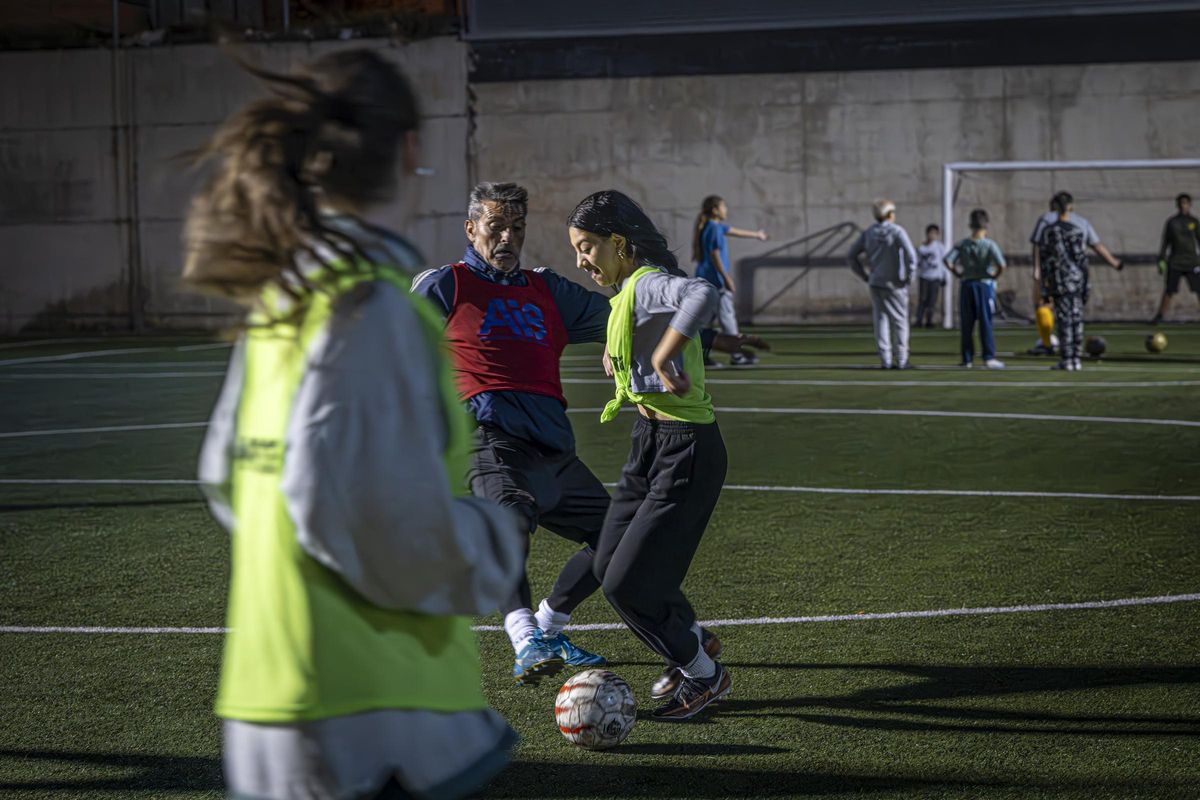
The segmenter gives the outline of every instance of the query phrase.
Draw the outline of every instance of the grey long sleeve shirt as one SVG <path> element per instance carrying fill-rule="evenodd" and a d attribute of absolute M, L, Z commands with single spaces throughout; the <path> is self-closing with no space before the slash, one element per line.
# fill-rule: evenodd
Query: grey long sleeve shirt
<path fill-rule="evenodd" d="M 631 370 L 631 390 L 637 393 L 660 393 L 666 391 L 652 364 L 652 356 L 666 329 L 670 327 L 689 338 L 695 338 L 703 327 L 713 319 L 719 307 L 720 295 L 715 286 L 703 279 L 682 277 L 660 272 L 644 274 L 635 285 L 633 348 Z M 682 358 L 678 358 L 677 365 L 682 372 L 683 367 Z"/>
<path fill-rule="evenodd" d="M 916 252 L 907 233 L 902 227 L 891 221 L 882 221 L 875 224 L 863 231 L 848 255 L 848 260 L 852 270 L 873 287 L 895 289 L 906 288 L 911 281 L 917 261 Z M 870 268 L 869 276 L 864 269 L 860 256 L 865 255 Z"/>

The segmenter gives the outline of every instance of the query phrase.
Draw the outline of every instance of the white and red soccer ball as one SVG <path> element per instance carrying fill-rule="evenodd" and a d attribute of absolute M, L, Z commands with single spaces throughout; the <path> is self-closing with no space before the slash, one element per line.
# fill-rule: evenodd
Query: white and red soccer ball
<path fill-rule="evenodd" d="M 560 731 L 572 743 L 586 749 L 599 750 L 611 748 L 621 743 L 634 727 L 636 720 L 636 703 L 630 686 L 614 672 L 592 668 L 574 675 L 559 689 L 555 705 L 555 715 Z"/>

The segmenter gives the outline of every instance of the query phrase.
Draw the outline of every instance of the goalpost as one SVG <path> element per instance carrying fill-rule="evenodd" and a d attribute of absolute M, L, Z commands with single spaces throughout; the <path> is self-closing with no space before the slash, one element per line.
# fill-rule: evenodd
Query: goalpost
<path fill-rule="evenodd" d="M 948 248 L 953 246 L 953 209 L 955 194 L 955 179 L 957 175 L 970 172 L 996 172 L 1039 171 L 1052 172 L 1074 170 L 1146 170 L 1192 168 L 1200 168 L 1200 157 L 1171 159 L 1093 160 L 1069 161 L 1003 161 L 981 162 L 953 162 L 943 164 L 943 197 L 942 222 L 943 240 Z M 943 294 L 943 328 L 950 329 L 954 327 L 953 292 L 948 284 Z"/>

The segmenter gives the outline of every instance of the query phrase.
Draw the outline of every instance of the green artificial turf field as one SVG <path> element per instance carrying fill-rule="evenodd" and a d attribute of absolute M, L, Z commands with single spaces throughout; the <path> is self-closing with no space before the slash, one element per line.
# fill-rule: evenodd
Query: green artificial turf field
<path fill-rule="evenodd" d="M 1200 327 L 1167 326 L 1168 351 L 1146 354 L 1143 327 L 1093 325 L 1108 340 L 1109 354 L 1080 373 L 1050 372 L 1052 359 L 1004 355 L 1008 371 L 958 370 L 956 332 L 915 331 L 912 372 L 873 371 L 872 336 L 863 328 L 814 328 L 764 331 L 776 348 L 756 367 L 709 372 L 730 457 L 728 484 L 685 586 L 702 618 L 739 622 L 716 626 L 735 685 L 730 699 L 693 724 L 654 724 L 643 717 L 625 744 L 606 754 L 575 749 L 559 735 L 551 715 L 557 681 L 534 688 L 510 686 L 511 653 L 503 633 L 480 633 L 487 695 L 523 737 L 516 763 L 487 789 L 486 797 L 804 797 L 1200 798 L 1200 348 Z M 228 543 L 187 484 L 27 484 L 31 480 L 192 480 L 197 450 L 228 352 L 198 339 L 129 338 L 48 343 L 8 342 L 0 350 L 0 626 L 0 797 L 222 797 L 219 724 L 211 712 L 222 638 L 213 632 L 37 633 L 35 627 L 217 628 L 222 625 Z M 594 346 L 570 349 L 563 367 L 581 454 L 603 480 L 614 481 L 625 456 L 631 416 L 601 427 L 597 410 L 610 395 Z M 648 686 L 661 666 L 628 632 L 603 630 L 575 633 L 577 643 L 608 655 L 648 710 Z M 542 531 L 536 536 L 530 565 L 535 595 L 546 590 L 571 546 Z M 999 351 L 1023 353 L 1035 340 L 1031 328 L 1000 328 Z M 575 614 L 577 623 L 614 623 L 603 597 L 594 597 Z M 1133 606 L 999 610 L 1131 599 Z M 894 617 L 892 612 L 992 609 L 986 612 Z M 101 431 L 77 429 L 178 424 L 186 427 Z M 807 621 L 761 624 L 771 617 L 808 617 Z"/>

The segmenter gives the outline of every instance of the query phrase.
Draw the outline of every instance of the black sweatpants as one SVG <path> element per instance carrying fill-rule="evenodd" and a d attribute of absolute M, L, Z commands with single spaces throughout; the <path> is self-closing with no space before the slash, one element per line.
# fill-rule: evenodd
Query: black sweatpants
<path fill-rule="evenodd" d="M 694 660 L 700 643 L 692 628 L 697 616 L 680 588 L 721 492 L 727 469 L 727 452 L 717 424 L 700 425 L 671 421 L 652 421 L 639 416 L 631 434 L 631 451 L 614 494 L 597 549 L 595 568 L 607 599 L 635 635 L 672 665 L 682 666 Z"/>
<path fill-rule="evenodd" d="M 919 289 L 919 297 L 915 325 L 920 326 L 925 325 L 932 326 L 934 314 L 938 306 L 938 302 L 941 291 L 945 284 L 945 280 L 929 280 L 920 277 L 918 281 Z"/>
<path fill-rule="evenodd" d="M 548 453 L 528 441 L 514 437 L 492 426 L 480 426 L 476 432 L 476 440 L 469 477 L 472 493 L 518 511 L 528 522 L 528 533 L 532 534 L 539 525 L 560 536 L 583 545 L 564 565 L 548 597 L 548 603 L 555 611 L 569 614 L 600 587 L 594 573 L 593 562 L 596 547 L 610 501 L 609 494 L 600 481 L 574 453 Z M 522 608 L 533 608 L 532 593 L 527 576 L 523 573 L 517 588 L 500 609 L 503 614 Z"/>

